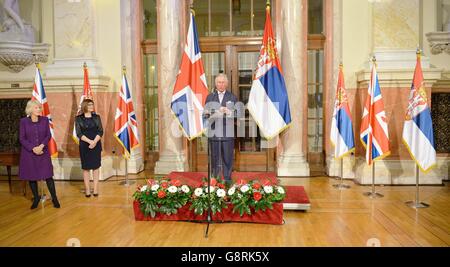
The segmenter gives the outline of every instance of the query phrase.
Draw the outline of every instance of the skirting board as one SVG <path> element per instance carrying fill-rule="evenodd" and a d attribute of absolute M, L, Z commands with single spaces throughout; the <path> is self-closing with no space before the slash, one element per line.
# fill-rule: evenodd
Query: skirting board
<path fill-rule="evenodd" d="M 58 158 L 56 159 L 52 159 L 52 162 L 54 170 L 54 180 L 83 180 L 80 158 Z M 105 180 L 113 176 L 121 176 L 125 175 L 125 160 L 120 156 L 106 156 L 102 158 L 102 165 L 100 168 L 100 180 Z M 128 174 L 135 174 L 141 172 L 144 168 L 143 160 L 139 157 L 128 159 Z M 18 167 L 12 167 L 12 175 L 18 175 Z M 0 169 L 0 175 L 7 175 L 6 168 L 6 167 Z"/>
<path fill-rule="evenodd" d="M 375 162 L 375 184 L 394 185 L 415 185 L 416 181 L 415 174 L 415 162 L 411 160 L 391 160 L 387 159 Z M 351 178 L 358 184 L 367 185 L 372 183 L 372 167 L 367 165 L 364 159 L 359 157 L 356 158 L 352 156 L 344 158 L 344 166 L 343 170 L 345 179 Z M 421 172 L 419 178 L 419 184 L 426 185 L 441 185 L 443 181 L 449 179 L 449 172 L 450 160 L 447 158 L 437 157 L 437 166 L 426 174 Z M 327 157 L 327 175 L 340 177 L 340 160 L 336 160 L 331 157 Z"/>

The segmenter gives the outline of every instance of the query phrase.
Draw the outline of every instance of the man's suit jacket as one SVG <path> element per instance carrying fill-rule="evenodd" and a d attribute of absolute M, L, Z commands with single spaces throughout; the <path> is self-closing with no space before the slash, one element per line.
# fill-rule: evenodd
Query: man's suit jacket
<path fill-rule="evenodd" d="M 234 123 L 235 115 L 235 104 L 237 101 L 237 97 L 233 94 L 227 90 L 224 95 L 221 103 L 219 103 L 219 96 L 217 90 L 207 96 L 205 103 L 205 114 L 215 114 L 212 119 L 208 119 L 208 116 L 204 116 L 206 123 L 206 128 L 208 131 L 208 137 L 212 140 L 233 140 L 235 137 Z M 219 111 L 220 107 L 226 107 L 232 111 L 232 116 L 217 116 Z M 222 132 L 220 128 L 219 122 L 222 126 Z"/>

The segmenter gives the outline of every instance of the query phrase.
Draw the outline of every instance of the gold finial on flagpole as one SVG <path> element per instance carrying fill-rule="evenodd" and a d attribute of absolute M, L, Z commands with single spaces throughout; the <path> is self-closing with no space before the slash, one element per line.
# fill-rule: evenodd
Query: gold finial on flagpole
<path fill-rule="evenodd" d="M 374 54 L 371 59 L 371 60 L 375 67 L 377 67 L 377 62 L 376 57 Z"/>
<path fill-rule="evenodd" d="M 422 51 L 418 45 L 416 49 L 416 54 L 418 58 L 421 58 Z"/>
<path fill-rule="evenodd" d="M 344 62 L 340 61 L 339 68 L 340 69 L 342 70 L 343 68 L 343 63 Z"/>
<path fill-rule="evenodd" d="M 87 67 L 87 65 L 85 61 L 83 64 L 83 68 L 86 69 Z"/>
<path fill-rule="evenodd" d="M 36 68 L 41 69 L 41 67 L 36 54 L 32 54 L 34 59 L 34 61 Z"/>
<path fill-rule="evenodd" d="M 267 0 L 266 3 L 266 9 L 270 9 L 270 0 Z"/>
<path fill-rule="evenodd" d="M 122 67 L 122 73 L 125 74 L 126 74 L 126 67 L 124 64 Z"/>
<path fill-rule="evenodd" d="M 194 4 L 194 0 L 191 0 L 189 6 L 190 10 L 193 15 L 194 17 L 195 15 Z"/>

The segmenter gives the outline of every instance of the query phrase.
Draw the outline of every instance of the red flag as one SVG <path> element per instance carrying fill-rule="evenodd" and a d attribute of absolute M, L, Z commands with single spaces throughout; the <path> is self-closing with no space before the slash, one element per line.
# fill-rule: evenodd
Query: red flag
<path fill-rule="evenodd" d="M 80 98 L 80 100 L 78 108 L 76 115 L 80 115 L 81 113 L 81 103 L 82 103 L 84 99 L 91 99 L 92 101 L 93 97 L 92 92 L 89 80 L 88 69 L 86 64 L 85 62 L 83 66 L 84 72 L 84 76 L 83 93 Z M 72 136 L 72 138 L 78 145 L 79 141 L 79 140 L 76 134 L 75 125 L 75 121 L 74 123 L 73 131 Z"/>

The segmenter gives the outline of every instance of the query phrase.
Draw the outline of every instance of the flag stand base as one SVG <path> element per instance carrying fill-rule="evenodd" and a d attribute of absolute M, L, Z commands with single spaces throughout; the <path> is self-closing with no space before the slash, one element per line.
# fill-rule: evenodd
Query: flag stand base
<path fill-rule="evenodd" d="M 128 161 L 129 160 L 125 159 L 125 180 L 120 182 L 119 185 L 129 186 L 135 183 L 135 181 L 130 181 L 128 178 Z"/>
<path fill-rule="evenodd" d="M 385 196 L 384 195 L 380 193 L 376 192 L 364 192 L 363 195 L 373 199 L 377 198 L 381 198 Z"/>
<path fill-rule="evenodd" d="M 423 202 L 409 201 L 404 203 L 406 204 L 406 205 L 412 208 L 418 209 L 419 208 L 428 208 L 430 205 L 426 203 Z"/>
<path fill-rule="evenodd" d="M 336 184 L 333 184 L 333 188 L 334 187 L 341 190 L 344 189 L 348 189 L 352 186 L 345 184 L 344 185 L 343 178 L 343 158 L 341 158 L 340 161 L 340 183 Z"/>
<path fill-rule="evenodd" d="M 375 161 L 373 161 L 372 164 L 372 188 L 371 192 L 364 192 L 363 195 L 373 199 L 377 198 L 381 198 L 385 196 L 384 195 L 380 193 L 376 192 L 375 187 Z"/>
<path fill-rule="evenodd" d="M 406 205 L 412 208 L 418 209 L 421 208 L 428 208 L 430 205 L 426 203 L 422 202 L 420 202 L 419 197 L 419 168 L 417 164 L 416 166 L 416 171 L 415 169 L 416 175 L 416 199 L 413 201 L 409 201 L 405 202 Z"/>
<path fill-rule="evenodd" d="M 333 184 L 333 188 L 334 187 L 338 189 L 349 189 L 351 186 L 344 184 Z"/>

